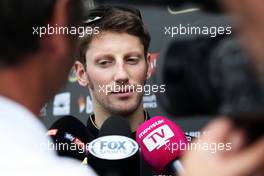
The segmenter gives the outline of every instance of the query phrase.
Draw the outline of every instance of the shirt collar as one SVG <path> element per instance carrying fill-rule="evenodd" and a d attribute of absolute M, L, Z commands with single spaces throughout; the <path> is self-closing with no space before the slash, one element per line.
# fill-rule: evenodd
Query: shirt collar
<path fill-rule="evenodd" d="M 92 115 L 91 113 L 87 121 L 87 127 L 90 132 L 91 132 L 95 139 L 98 135 L 99 129 L 96 125 L 95 122 L 95 116 L 93 112 Z M 144 111 L 144 122 L 150 119 L 149 113 L 145 110 Z M 136 132 L 133 132 L 132 134 L 133 138 L 135 135 L 134 133 Z"/>

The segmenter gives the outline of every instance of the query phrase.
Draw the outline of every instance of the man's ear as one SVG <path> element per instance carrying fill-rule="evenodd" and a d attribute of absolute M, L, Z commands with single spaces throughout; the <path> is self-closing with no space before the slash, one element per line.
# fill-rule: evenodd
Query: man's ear
<path fill-rule="evenodd" d="M 152 70 L 153 70 L 151 67 L 151 58 L 150 60 L 151 56 L 149 52 L 147 55 L 146 62 L 147 60 L 147 72 L 146 79 L 149 79 L 150 78 L 152 74 Z"/>
<path fill-rule="evenodd" d="M 81 62 L 77 61 L 76 60 L 74 66 L 75 68 L 76 76 L 79 84 L 82 86 L 86 87 L 89 83 L 88 77 L 87 74 L 85 67 Z"/>

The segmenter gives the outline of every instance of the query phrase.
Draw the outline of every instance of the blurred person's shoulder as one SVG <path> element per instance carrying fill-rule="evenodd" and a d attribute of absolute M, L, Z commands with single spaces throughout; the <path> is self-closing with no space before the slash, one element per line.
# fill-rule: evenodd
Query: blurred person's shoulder
<path fill-rule="evenodd" d="M 51 139 L 46 134 L 46 129 L 37 117 L 21 105 L 7 98 L 0 96 L 0 137 L 1 141 L 0 146 L 0 168 L 1 166 L 0 175 L 12 175 L 16 174 L 21 175 L 52 175 L 56 174 L 71 175 L 75 174 L 82 175 L 96 175 L 89 167 L 83 166 L 78 162 L 72 159 L 59 158 L 54 151 L 54 146 L 52 146 Z"/>

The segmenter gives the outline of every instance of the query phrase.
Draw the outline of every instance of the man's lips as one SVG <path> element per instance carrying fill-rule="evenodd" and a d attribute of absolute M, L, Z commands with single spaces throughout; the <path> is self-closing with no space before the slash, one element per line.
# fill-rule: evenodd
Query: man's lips
<path fill-rule="evenodd" d="M 128 90 L 126 91 L 113 91 L 110 93 L 115 94 L 120 94 L 127 93 L 131 93 L 133 91 Z"/>
<path fill-rule="evenodd" d="M 123 98 L 131 96 L 133 92 L 131 91 L 114 91 L 112 92 L 111 93 L 111 94 L 117 96 L 121 98 Z"/>

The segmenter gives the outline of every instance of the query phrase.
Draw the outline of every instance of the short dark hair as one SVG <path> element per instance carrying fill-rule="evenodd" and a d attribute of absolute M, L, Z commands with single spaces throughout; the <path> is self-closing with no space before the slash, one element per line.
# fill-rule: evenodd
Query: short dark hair
<path fill-rule="evenodd" d="M 3 67 L 17 65 L 25 59 L 22 56 L 29 53 L 34 53 L 39 47 L 39 35 L 33 35 L 33 27 L 39 27 L 44 26 L 48 23 L 51 18 L 53 14 L 54 7 L 57 0 L 42 0 L 38 1 L 32 0 L 1 0 L 0 3 L 0 63 L 0 67 Z M 67 6 L 68 16 L 68 24 L 73 25 L 81 22 L 82 16 L 82 0 L 69 0 L 69 6 Z"/>
<path fill-rule="evenodd" d="M 120 6 L 108 6 L 100 6 L 96 8 L 89 11 L 85 21 L 84 24 L 87 27 L 98 27 L 99 32 L 109 32 L 126 33 L 135 36 L 139 38 L 144 47 L 144 53 L 146 57 L 149 47 L 150 39 L 150 35 L 142 20 L 139 10 L 133 8 L 129 8 Z M 78 54 L 78 59 L 81 63 L 86 64 L 86 59 L 85 54 L 93 38 L 101 34 L 89 34 L 79 39 Z M 103 12 L 105 14 L 102 14 L 102 10 Z"/>

